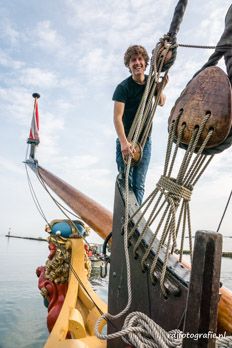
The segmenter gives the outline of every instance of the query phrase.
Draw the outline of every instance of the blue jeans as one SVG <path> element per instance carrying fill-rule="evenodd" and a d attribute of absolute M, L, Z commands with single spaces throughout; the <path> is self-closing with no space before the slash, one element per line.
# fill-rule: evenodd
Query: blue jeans
<path fill-rule="evenodd" d="M 148 168 L 151 156 L 151 138 L 149 137 L 146 142 L 143 150 L 143 154 L 142 158 L 138 164 L 130 168 L 129 183 L 133 190 L 139 205 L 141 205 L 143 199 L 145 188 L 145 181 Z M 119 173 L 123 174 L 124 176 L 125 170 L 125 166 L 122 155 L 121 150 L 119 139 L 117 139 L 116 142 L 116 160 Z"/>

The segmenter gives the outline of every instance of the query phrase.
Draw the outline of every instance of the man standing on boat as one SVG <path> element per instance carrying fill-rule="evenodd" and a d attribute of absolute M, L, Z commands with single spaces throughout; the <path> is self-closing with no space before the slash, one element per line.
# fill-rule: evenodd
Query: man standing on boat
<path fill-rule="evenodd" d="M 116 141 L 116 160 L 119 173 L 124 173 L 125 169 L 124 159 L 127 159 L 129 155 L 133 156 L 131 143 L 127 139 L 131 127 L 146 86 L 147 76 L 144 74 L 149 61 L 148 53 L 144 47 L 137 45 L 132 45 L 126 51 L 124 57 L 124 63 L 126 67 L 128 67 L 131 74 L 128 78 L 124 80 L 117 86 L 113 95 L 114 105 L 114 124 L 118 137 Z M 143 154 L 141 159 L 137 165 L 131 168 L 130 175 L 130 184 L 134 192 L 138 202 L 141 205 L 144 196 L 145 180 L 151 155 L 151 130 L 143 149 Z M 161 93 L 160 98 L 159 105 L 163 106 L 165 101 L 165 97 L 163 93 Z"/>

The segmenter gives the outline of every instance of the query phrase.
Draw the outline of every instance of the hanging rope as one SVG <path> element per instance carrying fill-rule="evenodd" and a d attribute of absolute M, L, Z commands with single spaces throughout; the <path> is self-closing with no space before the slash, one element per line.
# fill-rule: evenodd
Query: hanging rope
<path fill-rule="evenodd" d="M 147 229 L 157 218 L 159 214 L 161 215 L 156 230 L 142 259 L 141 266 L 144 269 L 147 265 L 145 264 L 150 251 L 159 231 L 163 225 L 163 231 L 154 260 L 150 268 L 150 276 L 153 278 L 159 255 L 160 250 L 167 240 L 164 262 L 161 272 L 160 281 L 161 290 L 164 296 L 167 296 L 166 290 L 164 284 L 168 258 L 170 251 L 173 252 L 176 246 L 176 240 L 179 229 L 182 223 L 182 235 L 181 250 L 183 250 L 183 242 L 185 234 L 186 226 L 188 227 L 190 248 L 192 252 L 192 239 L 189 203 L 193 186 L 197 181 L 209 163 L 211 159 L 205 163 L 205 157 L 202 153 L 214 130 L 211 130 L 203 143 L 200 147 L 197 152 L 196 158 L 191 162 L 194 152 L 197 148 L 199 139 L 206 123 L 210 115 L 206 115 L 199 127 L 194 130 L 191 140 L 181 165 L 177 178 L 173 179 L 171 175 L 172 170 L 184 129 L 182 126 L 176 141 L 176 145 L 173 158 L 171 158 L 173 143 L 176 133 L 179 118 L 173 123 L 171 127 L 166 156 L 164 172 L 154 191 L 145 202 L 138 210 L 139 211 L 144 207 L 146 212 L 153 202 L 154 206 L 145 226 L 138 239 L 134 249 L 135 254 L 140 244 Z M 155 99 L 155 103 L 152 106 L 152 101 L 158 80 L 160 76 L 168 50 L 174 47 L 167 42 L 166 50 L 163 55 L 159 55 L 161 51 L 159 43 L 153 51 L 149 73 L 144 94 L 129 134 L 128 139 L 132 144 L 132 150 L 134 149 L 143 130 L 144 134 L 149 134 L 151 124 L 159 99 Z M 129 254 L 128 249 L 128 225 L 131 220 L 129 217 L 129 174 L 132 161 L 132 157 L 130 155 L 126 165 L 125 184 L 125 210 L 124 233 L 124 250 L 126 262 L 128 297 L 127 303 L 123 310 L 114 315 L 106 313 L 100 317 L 96 324 L 95 331 L 96 336 L 101 339 L 110 339 L 123 336 L 125 335 L 125 330 L 108 335 L 104 335 L 99 332 L 99 325 L 103 319 L 115 320 L 125 314 L 129 310 L 132 300 L 131 278 Z M 183 201 L 179 216 L 178 222 L 176 224 L 176 212 L 181 200 Z M 154 204 L 155 196 L 160 193 L 158 199 Z M 133 229 L 133 232 L 136 228 L 136 222 Z M 182 251 L 179 258 L 182 259 Z M 146 135 L 143 140 L 146 141 Z"/>
<path fill-rule="evenodd" d="M 58 201 L 55 198 L 51 193 L 46 184 L 46 183 L 43 178 L 40 174 L 39 169 L 36 173 L 38 179 L 41 184 L 45 190 L 49 195 L 55 204 L 62 213 L 68 220 L 68 221 L 71 226 L 72 230 L 78 232 L 77 226 L 76 226 L 74 222 L 65 211 L 65 210 L 72 214 L 73 215 L 78 219 L 79 219 L 85 228 L 87 231 L 87 229 L 84 222 L 83 221 L 78 215 L 71 212 Z M 86 237 L 84 234 L 82 237 L 85 241 L 86 244 L 89 245 L 89 243 L 86 239 Z"/>
<path fill-rule="evenodd" d="M 159 101 L 161 90 L 156 97 L 154 105 L 150 114 L 150 111 L 152 102 L 159 77 L 164 65 L 165 59 L 172 45 L 162 41 L 158 43 L 153 52 L 151 59 L 150 70 L 145 89 L 144 94 L 134 120 L 132 127 L 128 136 L 128 140 L 132 142 L 132 153 L 141 134 L 144 129 L 144 135 L 149 132 L 154 114 Z M 129 210 L 128 191 L 129 193 L 129 175 L 132 162 L 132 158 L 130 155 L 126 165 L 125 184 L 125 211 L 124 250 L 126 263 L 127 275 L 128 299 L 125 308 L 115 315 L 108 313 L 106 313 L 100 317 L 95 326 L 95 333 L 98 338 L 103 339 L 108 339 L 115 338 L 117 334 L 107 335 L 102 335 L 99 331 L 99 326 L 102 320 L 114 320 L 122 316 L 127 313 L 131 305 L 132 299 L 131 277 L 129 253 L 128 250 L 128 232 Z M 163 51 L 163 44 L 166 45 Z M 143 140 L 146 141 L 146 135 Z"/>
<path fill-rule="evenodd" d="M 143 264 L 149 254 L 154 240 L 166 216 L 168 216 L 165 223 L 164 232 L 159 245 L 156 256 L 151 267 L 151 274 L 152 278 L 157 263 L 159 251 L 165 242 L 169 232 L 167 250 L 163 266 L 160 280 L 162 292 L 166 297 L 166 291 L 164 285 L 165 274 L 167 265 L 167 261 L 171 244 L 171 240 L 173 240 L 172 250 L 176 243 L 176 236 L 177 238 L 175 216 L 176 210 L 182 198 L 186 206 L 180 211 L 184 212 L 182 239 L 183 241 L 186 222 L 188 220 L 189 235 L 191 236 L 190 221 L 190 213 L 188 205 L 191 195 L 192 188 L 191 181 L 195 179 L 196 175 L 192 175 L 194 166 L 198 168 L 198 172 L 202 171 L 202 164 L 205 162 L 201 160 L 200 164 L 197 160 L 207 143 L 213 133 L 213 129 L 200 148 L 197 156 L 186 176 L 185 175 L 193 154 L 196 149 L 201 134 L 205 124 L 210 116 L 207 114 L 199 128 L 200 129 L 196 129 L 192 137 L 190 145 L 180 170 L 179 175 L 176 181 L 170 178 L 171 173 L 175 158 L 171 159 L 171 166 L 169 167 L 174 137 L 177 126 L 178 120 L 173 123 L 169 138 L 164 170 L 164 174 L 169 173 L 169 177 L 165 178 L 165 174 L 159 181 L 155 190 L 146 201 L 148 203 L 145 212 L 160 190 L 161 194 L 156 203 L 152 213 L 147 221 L 148 221 L 137 242 L 133 252 L 135 252 L 140 243 L 147 228 L 154 220 L 154 212 L 156 218 L 166 203 L 167 206 L 164 211 L 156 232 L 142 260 Z M 108 335 L 103 335 L 99 333 L 99 325 L 103 319 L 108 319 L 113 320 L 120 317 L 126 313 L 130 307 L 132 298 L 130 266 L 128 248 L 127 249 L 128 241 L 129 205 L 128 197 L 129 189 L 129 173 L 132 158 L 130 157 L 126 166 L 125 187 L 125 212 L 124 235 L 124 249 L 126 261 L 127 273 L 128 299 L 127 304 L 121 312 L 115 315 L 107 313 L 100 317 L 96 325 L 95 332 L 97 337 L 101 339 L 110 339 L 126 335 L 125 329 L 116 333 Z M 134 139 L 137 140 L 141 123 L 141 115 L 145 104 L 141 105 L 140 112 L 140 117 L 138 117 L 137 127 L 135 133 Z M 176 147 L 173 155 L 176 156 L 178 148 L 184 128 L 183 127 L 176 142 Z M 181 182 L 188 176 L 189 187 L 184 187 Z M 156 212 L 161 199 L 162 194 L 165 200 Z M 140 329 L 136 330 L 128 329 L 130 333 L 137 332 L 136 336 Z M 181 216 L 179 216 L 178 226 L 180 226 Z M 192 249 L 190 237 L 190 248 Z"/>
<path fill-rule="evenodd" d="M 213 46 L 207 45 L 209 46 L 205 45 L 201 45 L 185 44 L 178 44 L 178 47 L 188 48 L 192 48 L 205 49 L 215 49 L 216 47 L 217 46 Z"/>
<path fill-rule="evenodd" d="M 157 268 L 161 248 L 164 256 L 162 265 L 156 272 L 159 276 L 160 287 L 164 296 L 167 297 L 167 293 L 165 285 L 165 280 L 169 254 L 176 249 L 178 233 L 181 232 L 181 240 L 179 261 L 183 260 L 182 259 L 184 240 L 187 231 L 188 231 L 189 247 L 192 255 L 192 238 L 190 208 L 189 204 L 194 187 L 214 156 L 206 156 L 203 152 L 214 132 L 214 128 L 210 128 L 203 141 L 199 144 L 200 139 L 210 117 L 210 112 L 203 116 L 200 124 L 194 128 L 188 145 L 176 176 L 172 176 L 175 162 L 184 131 L 186 127 L 185 123 L 179 126 L 179 121 L 183 110 L 181 110 L 178 117 L 171 123 L 170 128 L 164 167 L 164 171 L 154 190 L 133 215 L 133 220 L 129 216 L 129 173 L 132 159 L 130 156 L 126 167 L 125 184 L 125 212 L 124 235 L 124 248 L 128 279 L 128 302 L 124 309 L 118 314 L 113 316 L 108 313 L 103 315 L 98 321 L 96 325 L 96 334 L 99 339 L 110 339 L 118 337 L 122 337 L 125 342 L 132 344 L 136 347 L 144 347 L 144 343 L 148 347 L 181 347 L 180 342 L 171 341 L 162 342 L 163 337 L 155 330 L 155 325 L 151 319 L 151 330 L 154 334 L 151 339 L 151 343 L 148 343 L 148 328 L 142 330 L 141 326 L 137 328 L 128 327 L 127 316 L 122 330 L 118 332 L 108 335 L 104 335 L 100 334 L 98 328 L 102 319 L 112 319 L 117 318 L 126 313 L 130 306 L 132 298 L 130 269 L 128 247 L 128 238 L 132 237 L 145 213 L 151 207 L 151 212 L 142 231 L 141 231 L 133 250 L 135 256 L 140 245 L 148 229 L 152 223 L 157 224 L 154 233 L 141 260 L 141 268 L 145 270 L 150 268 L 150 276 L 152 281 L 156 281 L 154 275 Z M 151 256 L 151 252 L 154 242 L 161 231 L 161 236 L 151 265 L 147 264 L 147 259 Z M 144 105 L 142 105 L 140 110 L 141 114 L 139 116 L 132 143 L 138 139 L 139 130 L 141 126 L 141 115 L 144 110 Z M 133 230 L 128 233 L 129 222 L 133 222 Z M 136 223 L 136 216 L 140 211 L 140 215 Z M 177 219 L 177 211 L 180 205 L 179 215 Z M 126 339 L 123 335 L 128 335 Z M 136 322 L 137 318 L 132 320 Z"/>
<path fill-rule="evenodd" d="M 30 178 L 28 170 L 26 163 L 26 160 L 28 156 L 29 144 L 27 147 L 25 159 L 25 167 L 27 178 L 29 188 L 32 198 L 37 209 L 42 218 L 43 218 L 48 225 L 49 225 L 49 223 L 43 210 L 40 204 L 36 194 Z"/>
<path fill-rule="evenodd" d="M 152 125 L 153 118 L 160 100 L 160 96 L 167 82 L 168 69 L 165 73 L 161 78 L 161 73 L 166 59 L 169 52 L 174 49 L 176 45 L 171 44 L 166 40 L 161 40 L 156 46 L 152 54 L 150 65 L 149 75 L 148 76 L 144 93 L 128 135 L 128 141 L 132 143 L 132 151 L 138 143 L 142 153 L 145 144 L 149 135 Z M 157 95 L 155 95 L 157 90 L 158 82 L 159 84 Z M 163 81 L 159 82 L 160 78 Z M 132 164 L 134 163 L 132 160 Z"/>
<path fill-rule="evenodd" d="M 197 75 L 203 70 L 208 67 L 216 65 L 220 59 L 224 56 L 226 65 L 227 71 L 230 81 L 232 81 L 232 70 L 231 65 L 232 67 L 231 54 L 232 44 L 231 44 L 232 22 L 232 5 L 230 5 L 225 18 L 225 27 L 224 31 L 219 40 L 215 48 L 215 50 L 213 54 L 209 57 L 208 61 L 204 64 L 202 68 L 194 74 L 193 78 Z"/>
<path fill-rule="evenodd" d="M 189 245 L 190 251 L 192 256 L 192 237 L 190 211 L 189 204 L 194 186 L 212 159 L 212 155 L 206 162 L 206 156 L 202 152 L 213 133 L 212 129 L 205 140 L 199 148 L 196 155 L 194 153 L 197 148 L 199 139 L 206 123 L 210 116 L 206 114 L 199 128 L 194 130 L 188 149 L 185 154 L 180 166 L 176 179 L 171 176 L 174 164 L 182 137 L 183 131 L 186 125 L 181 126 L 174 150 L 173 148 L 173 140 L 176 132 L 179 119 L 176 119 L 172 124 L 170 129 L 163 174 L 157 184 L 155 189 L 149 197 L 129 220 L 129 222 L 133 220 L 134 225 L 129 234 L 130 239 L 137 229 L 142 218 L 150 207 L 151 211 L 147 218 L 145 226 L 141 231 L 133 250 L 134 256 L 136 256 L 137 251 L 149 227 L 155 222 L 156 226 L 154 233 L 141 260 L 141 267 L 143 271 L 148 267 L 147 260 L 153 247 L 153 243 L 157 238 L 159 232 L 162 231 L 154 259 L 150 267 L 150 275 L 153 281 L 155 269 L 158 261 L 161 248 L 165 245 L 164 259 L 160 279 L 161 290 L 164 296 L 167 296 L 164 284 L 168 258 L 169 254 L 176 249 L 178 233 L 182 225 L 180 253 L 179 261 L 182 261 L 183 248 L 186 231 L 188 229 Z M 178 219 L 176 217 L 177 209 L 181 204 L 181 207 Z M 136 214 L 141 213 L 136 223 Z M 143 212 L 141 208 L 145 208 Z"/>
<path fill-rule="evenodd" d="M 67 212 L 75 217 L 80 220 L 80 221 L 86 229 L 87 229 L 84 223 L 80 217 L 76 214 L 72 212 L 61 204 L 52 194 L 48 188 L 43 178 L 40 174 L 39 172 L 39 168 L 37 168 L 36 175 L 40 183 L 45 190 L 58 208 L 67 219 L 73 231 L 77 231 L 77 227 L 73 221 L 65 211 L 67 211 Z M 33 200 L 38 211 L 48 226 L 52 229 L 52 227 L 45 214 L 40 204 L 29 176 L 29 175 L 26 163 L 25 165 L 25 169 L 26 169 L 28 183 L 32 197 Z M 89 243 L 86 239 L 86 236 L 83 235 L 82 237 L 85 241 L 86 244 L 89 245 Z M 27 154 L 26 157 L 27 159 Z"/>
<path fill-rule="evenodd" d="M 181 262 L 186 225 L 189 233 L 190 250 L 192 250 L 191 239 L 191 224 L 189 203 L 194 186 L 197 182 L 214 156 L 206 157 L 203 152 L 215 130 L 210 129 L 204 140 L 200 146 L 198 144 L 200 137 L 211 114 L 206 114 L 203 119 L 200 125 L 193 130 L 192 135 L 177 175 L 174 179 L 171 175 L 179 146 L 182 140 L 182 136 L 185 126 L 184 124 L 178 128 L 178 134 L 174 140 L 177 128 L 178 120 L 177 118 L 170 128 L 168 145 L 166 155 L 164 173 L 153 192 L 137 211 L 138 213 L 142 208 L 147 212 L 149 207 L 153 207 L 152 211 L 147 220 L 146 224 L 135 245 L 133 251 L 135 255 L 147 229 L 153 222 L 156 222 L 156 229 L 152 239 L 151 239 L 141 262 L 142 269 L 150 268 L 150 275 L 153 279 L 159 256 L 160 249 L 165 245 L 165 252 L 162 269 L 160 277 L 160 285 L 163 295 L 167 296 L 166 290 L 164 284 L 168 257 L 170 252 L 173 252 L 176 246 L 176 239 L 181 225 L 182 225 L 180 257 Z M 146 263 L 148 255 L 149 255 L 153 244 L 161 227 L 163 230 L 159 244 L 156 250 L 156 254 L 154 258 L 151 266 Z M 135 342 L 131 336 L 129 342 L 137 347 L 142 347 L 144 343 L 144 336 L 142 334 L 142 341 L 138 342 L 138 332 L 135 337 Z M 135 222 L 136 212 L 133 215 L 133 222 L 134 226 L 129 236 L 131 237 L 137 228 L 142 217 L 140 213 L 139 222 Z M 128 196 L 127 185 L 126 181 L 125 188 L 125 205 L 127 205 Z M 132 217 L 128 221 L 125 217 L 125 222 L 124 231 L 127 236 L 127 222 L 132 222 Z M 176 224 L 176 214 L 178 206 L 181 206 L 179 216 Z M 153 336 L 151 346 L 146 343 L 148 347 L 156 347 Z M 173 139 L 176 143 L 174 151 L 173 149 Z M 218 347 L 223 346 L 218 339 Z M 229 337 L 226 343 L 231 342 L 231 337 Z M 148 330 L 146 327 L 146 334 Z M 145 339 L 147 339 L 147 333 Z"/>
<path fill-rule="evenodd" d="M 124 250 L 126 263 L 127 275 L 127 280 L 128 298 L 126 306 L 118 313 L 114 315 L 107 313 L 103 314 L 99 319 L 96 324 L 95 328 L 95 332 L 96 336 L 100 339 L 112 339 L 112 338 L 124 336 L 125 330 L 112 334 L 108 335 L 104 335 L 99 332 L 99 327 L 102 320 L 109 320 L 111 321 L 121 317 L 122 316 L 127 313 L 131 305 L 132 299 L 131 275 L 129 254 L 127 245 L 128 245 L 128 228 L 129 213 L 128 209 L 129 205 L 128 199 L 129 185 L 129 174 L 131 166 L 132 161 L 132 157 L 130 155 L 126 165 L 125 184 L 125 190 L 126 194 L 125 201 L 125 218 L 124 245 Z M 146 103 L 150 109 L 150 107 L 156 86 L 157 80 L 157 63 L 158 53 L 159 49 L 157 44 L 157 46 L 153 53 L 151 60 L 150 70 L 143 97 L 135 117 L 135 119 L 128 137 L 128 140 L 132 140 L 132 149 L 134 149 L 145 123 L 143 115 L 147 116 L 149 109 L 146 109 Z M 153 68 L 156 72 L 153 77 Z M 161 71 L 162 66 L 159 66 L 159 71 Z M 162 65 L 163 63 L 165 58 L 162 58 Z M 148 97 L 150 93 L 150 99 Z"/>
<path fill-rule="evenodd" d="M 217 229 L 217 232 L 219 232 L 219 230 L 223 221 L 225 215 L 227 210 L 228 206 L 229 205 L 232 194 L 232 189 L 231 191 L 228 198 L 226 205 L 224 210 L 220 221 Z"/>

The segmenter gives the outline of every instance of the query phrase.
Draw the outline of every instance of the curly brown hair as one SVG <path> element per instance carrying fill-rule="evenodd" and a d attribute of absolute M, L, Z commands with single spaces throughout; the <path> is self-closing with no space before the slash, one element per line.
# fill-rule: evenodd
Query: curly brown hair
<path fill-rule="evenodd" d="M 149 61 L 149 57 L 147 52 L 145 48 L 143 46 L 139 45 L 134 45 L 130 47 L 129 46 L 124 55 L 124 63 L 126 67 L 129 67 L 129 63 L 132 56 L 135 55 L 142 55 L 145 61 L 145 66 L 147 67 Z"/>

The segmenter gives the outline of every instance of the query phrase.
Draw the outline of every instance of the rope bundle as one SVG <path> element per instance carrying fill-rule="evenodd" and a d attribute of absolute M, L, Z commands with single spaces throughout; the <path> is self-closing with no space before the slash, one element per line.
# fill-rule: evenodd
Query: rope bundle
<path fill-rule="evenodd" d="M 164 190 L 169 192 L 174 198 L 177 202 L 183 199 L 187 201 L 190 201 L 192 192 L 192 190 L 182 185 L 179 185 L 176 181 L 176 179 L 172 178 L 166 177 L 162 175 L 160 179 L 157 184 L 157 186 L 161 191 Z"/>
<path fill-rule="evenodd" d="M 173 51 L 176 46 L 171 44 L 166 40 L 161 40 L 156 46 L 152 53 L 149 73 L 144 93 L 128 135 L 128 141 L 131 142 L 133 147 L 138 143 L 138 139 L 142 150 L 144 146 L 149 135 L 152 124 L 153 118 L 155 114 L 157 107 L 159 103 L 161 93 L 167 81 L 168 70 L 167 69 L 163 77 L 161 77 L 161 73 L 164 69 L 166 60 L 169 52 Z M 155 95 L 158 83 L 160 84 L 157 95 Z M 159 78 L 163 80 L 159 83 Z M 167 61 L 172 60 L 172 58 Z"/>
<path fill-rule="evenodd" d="M 180 116 L 171 124 L 163 173 L 154 190 L 129 220 L 129 222 L 133 220 L 134 225 L 129 234 L 129 239 L 132 237 L 138 227 L 143 216 L 151 209 L 145 224 L 135 245 L 133 251 L 135 255 L 149 227 L 154 223 L 155 225 L 154 233 L 141 260 L 141 266 L 144 271 L 147 267 L 147 260 L 153 247 L 154 242 L 157 238 L 159 233 L 162 231 L 155 256 L 150 267 L 150 276 L 154 281 L 154 274 L 159 257 L 160 249 L 165 250 L 164 260 L 160 277 L 160 284 L 162 293 L 166 298 L 167 294 L 164 283 L 167 266 L 168 256 L 176 249 L 178 233 L 182 225 L 180 249 L 180 261 L 182 260 L 183 248 L 186 231 L 188 228 L 189 246 L 192 258 L 192 237 L 190 211 L 189 204 L 194 186 L 214 156 L 210 156 L 207 160 L 207 155 L 201 155 L 214 130 L 210 130 L 205 140 L 199 148 L 198 141 L 210 116 L 207 114 L 198 128 L 194 129 L 187 151 L 185 153 L 179 168 L 176 178 L 171 176 L 174 168 L 174 164 L 185 127 L 183 124 L 177 135 L 178 124 Z M 177 219 L 177 210 L 180 205 L 180 211 Z M 140 211 L 140 215 L 136 222 L 136 216 Z"/>
<path fill-rule="evenodd" d="M 165 51 L 161 54 L 164 42 L 159 42 L 153 52 L 153 54 L 151 59 L 150 70 L 143 97 L 140 104 L 128 136 L 128 140 L 132 142 L 132 150 L 133 150 L 143 130 L 142 139 L 140 143 L 141 147 L 145 144 L 147 136 L 148 136 L 155 111 L 159 101 L 160 96 L 162 89 L 162 85 L 156 97 L 153 107 L 152 102 L 157 84 L 161 72 L 163 68 L 166 57 L 169 51 L 173 47 L 170 44 L 165 47 Z M 102 320 L 113 320 L 122 316 L 127 313 L 131 305 L 132 299 L 131 274 L 130 267 L 130 262 L 128 248 L 128 233 L 129 213 L 128 209 L 129 205 L 128 199 L 129 185 L 129 175 L 132 162 L 132 158 L 130 155 L 126 164 L 125 183 L 125 214 L 124 247 L 125 256 L 127 272 L 128 298 L 127 304 L 124 309 L 115 315 L 108 313 L 103 314 L 96 323 L 95 330 L 96 336 L 101 339 L 110 339 L 123 336 L 126 334 L 125 329 L 114 334 L 104 335 L 99 332 L 99 328 Z M 150 113 L 151 106 L 152 110 Z"/>
<path fill-rule="evenodd" d="M 128 344 L 132 345 L 137 348 L 182 348 L 183 338 L 186 334 L 179 330 L 178 329 L 167 332 L 167 331 L 157 324 L 150 318 L 142 312 L 131 312 L 126 318 L 122 330 L 112 334 L 108 335 L 99 335 L 98 331 L 95 330 L 95 334 L 102 339 L 113 339 L 121 337 L 124 342 Z M 216 348 L 232 348 L 232 336 L 228 336 L 224 337 L 216 336 Z M 101 320 L 98 320 L 96 325 L 97 329 Z M 192 334 L 195 340 L 197 338 L 197 334 Z M 191 338 L 191 333 L 189 333 L 189 334 Z M 199 337 L 200 340 L 200 334 Z"/>

